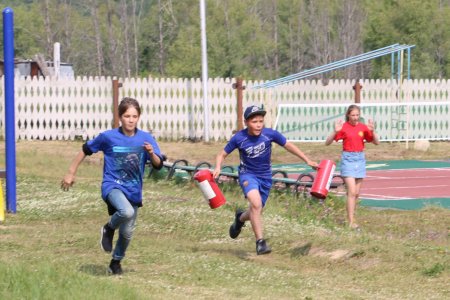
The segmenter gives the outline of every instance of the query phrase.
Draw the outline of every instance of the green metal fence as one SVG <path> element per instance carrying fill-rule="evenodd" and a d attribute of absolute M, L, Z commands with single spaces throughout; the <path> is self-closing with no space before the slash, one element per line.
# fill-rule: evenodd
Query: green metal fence
<path fill-rule="evenodd" d="M 375 122 L 376 130 L 381 141 L 402 141 L 426 139 L 427 140 L 450 140 L 450 135 L 449 116 L 450 102 L 419 103 L 415 103 L 379 103 L 361 104 L 361 118 L 364 123 L 371 119 Z M 347 108 L 350 104 L 279 104 L 275 128 L 285 135 L 290 141 L 324 141 L 334 128 L 335 121 L 339 120 L 345 120 L 345 113 Z"/>

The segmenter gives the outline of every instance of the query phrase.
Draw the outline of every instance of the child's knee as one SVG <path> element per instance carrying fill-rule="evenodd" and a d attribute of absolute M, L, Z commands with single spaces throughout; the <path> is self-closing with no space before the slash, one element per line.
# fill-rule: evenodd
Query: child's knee
<path fill-rule="evenodd" d="M 250 205 L 252 210 L 260 212 L 262 211 L 263 205 L 261 201 L 255 201 L 250 203 L 252 204 Z"/>
<path fill-rule="evenodd" d="M 129 225 L 124 228 L 124 230 L 121 230 L 119 234 L 125 239 L 127 240 L 131 240 L 132 237 L 135 229 L 135 226 L 133 225 Z"/>
<path fill-rule="evenodd" d="M 134 214 L 135 213 L 133 208 L 126 208 L 119 211 L 119 212 L 121 216 L 122 217 L 126 219 L 130 219 L 133 218 Z"/>

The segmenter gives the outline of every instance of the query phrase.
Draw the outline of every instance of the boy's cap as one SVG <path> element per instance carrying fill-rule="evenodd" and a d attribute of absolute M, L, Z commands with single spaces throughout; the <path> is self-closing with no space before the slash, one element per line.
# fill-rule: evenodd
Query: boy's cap
<path fill-rule="evenodd" d="M 253 116 L 258 115 L 265 116 L 266 112 L 266 111 L 259 107 L 254 105 L 247 107 L 244 113 L 244 119 L 246 120 Z"/>

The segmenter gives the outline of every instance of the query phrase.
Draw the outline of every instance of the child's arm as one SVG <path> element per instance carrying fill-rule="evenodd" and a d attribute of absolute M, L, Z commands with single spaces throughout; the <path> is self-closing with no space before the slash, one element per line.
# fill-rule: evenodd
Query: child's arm
<path fill-rule="evenodd" d="M 376 145 L 380 144 L 379 143 L 379 140 L 377 134 L 375 132 L 375 124 L 373 120 L 369 119 L 367 126 L 370 131 L 371 131 L 372 135 L 372 140 L 371 142 Z"/>
<path fill-rule="evenodd" d="M 72 162 L 70 166 L 67 174 L 66 174 L 61 182 L 61 187 L 64 191 L 68 191 L 70 187 L 74 184 L 75 180 L 75 175 L 79 166 L 86 156 L 86 155 L 82 149 L 77 155 Z"/>
<path fill-rule="evenodd" d="M 163 163 L 160 156 L 159 156 L 154 152 L 154 148 L 153 147 L 150 143 L 146 142 L 144 142 L 144 147 L 145 151 L 149 154 L 151 163 L 152 163 L 152 166 L 157 169 L 161 169 L 163 165 Z"/>
<path fill-rule="evenodd" d="M 288 151 L 301 159 L 311 167 L 315 170 L 318 166 L 319 165 L 315 162 L 311 160 L 298 148 L 292 143 L 288 141 L 285 145 L 284 148 Z"/>
<path fill-rule="evenodd" d="M 328 136 L 325 142 L 325 145 L 329 145 L 333 142 L 335 138 L 337 133 L 341 130 L 342 130 L 343 124 L 342 120 L 337 120 L 335 123 L 335 128 L 333 132 Z"/>
<path fill-rule="evenodd" d="M 228 153 L 223 150 L 216 156 L 216 163 L 215 168 L 213 173 L 213 177 L 216 178 L 219 176 L 221 170 L 221 166 L 223 162 L 228 155 Z"/>
<path fill-rule="evenodd" d="M 331 144 L 333 142 L 336 135 L 336 133 L 334 130 L 327 138 L 325 142 L 326 147 L 327 146 Z"/>

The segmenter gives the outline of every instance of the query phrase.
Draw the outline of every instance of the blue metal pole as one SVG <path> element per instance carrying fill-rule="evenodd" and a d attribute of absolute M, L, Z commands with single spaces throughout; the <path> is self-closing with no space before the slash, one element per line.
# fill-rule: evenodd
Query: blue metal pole
<path fill-rule="evenodd" d="M 16 213 L 16 165 L 15 130 L 15 112 L 14 89 L 14 37 L 13 10 L 8 7 L 3 10 L 3 33 L 4 55 L 4 66 L 5 98 L 5 138 L 6 142 L 5 146 L 6 158 L 6 189 L 7 211 L 12 213 Z"/>
<path fill-rule="evenodd" d="M 359 63 L 368 60 L 383 56 L 389 54 L 396 52 L 390 51 L 385 51 L 377 53 L 371 53 L 370 55 L 363 57 L 359 57 L 359 58 L 348 63 L 342 63 L 342 61 L 335 62 L 335 63 L 320 67 L 312 69 L 299 73 L 288 76 L 289 78 L 288 80 L 287 77 L 267 82 L 263 84 L 252 87 L 255 89 L 258 88 L 269 88 L 289 82 L 320 74 L 322 73 L 349 66 L 349 65 Z M 404 49 L 404 46 L 400 46 L 394 50 L 399 52 L 399 49 Z"/>
<path fill-rule="evenodd" d="M 407 72 L 408 74 L 408 80 L 410 80 L 410 62 L 411 52 L 411 48 L 408 48 L 407 50 L 408 64 L 408 68 Z"/>
<path fill-rule="evenodd" d="M 395 61 L 395 53 L 391 53 L 391 80 L 395 79 L 394 78 Z"/>
<path fill-rule="evenodd" d="M 391 75 L 393 79 L 394 74 L 395 56 L 395 52 L 405 49 L 408 49 L 415 46 L 405 45 L 401 45 L 395 44 L 388 47 L 383 48 L 359 55 L 318 67 L 303 71 L 299 73 L 294 74 L 263 83 L 252 87 L 253 89 L 264 88 L 269 88 L 273 87 L 293 81 L 316 75 L 333 70 L 349 66 L 350 65 L 359 63 L 364 61 L 369 60 L 389 54 L 391 54 L 392 63 L 391 70 Z"/>
<path fill-rule="evenodd" d="M 359 60 L 359 61 L 376 56 L 376 57 L 385 55 L 393 51 L 396 51 L 400 44 L 394 44 L 389 46 L 358 55 L 344 59 L 324 65 L 303 71 L 302 72 L 290 75 L 270 81 L 254 87 L 252 88 L 257 88 L 271 86 L 286 83 L 284 82 L 290 81 L 297 80 L 298 76 L 302 76 L 313 73 L 319 72 L 323 72 L 328 71 L 329 68 L 335 68 L 337 66 L 341 66 L 345 65 L 352 64 L 354 60 Z"/>

